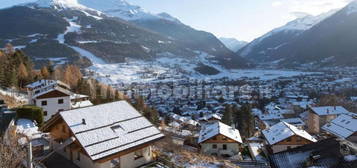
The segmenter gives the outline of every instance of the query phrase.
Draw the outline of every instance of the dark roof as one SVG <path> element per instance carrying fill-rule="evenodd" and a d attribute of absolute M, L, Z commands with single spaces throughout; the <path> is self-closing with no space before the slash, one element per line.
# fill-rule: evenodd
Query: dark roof
<path fill-rule="evenodd" d="M 313 156 L 317 157 L 310 166 L 315 166 L 323 168 L 330 168 L 334 167 L 339 168 L 351 168 L 357 164 L 357 161 L 347 162 L 344 160 L 343 156 L 340 151 L 340 142 L 334 138 L 331 138 L 320 141 L 316 143 L 306 145 L 275 154 L 271 155 L 270 157 L 273 167 L 280 168 L 301 168 L 306 167 L 306 162 Z"/>
<path fill-rule="evenodd" d="M 80 168 L 74 164 L 74 163 L 57 153 L 55 153 L 49 157 L 49 158 L 45 160 L 47 161 L 44 161 L 44 165 L 48 168 Z"/>

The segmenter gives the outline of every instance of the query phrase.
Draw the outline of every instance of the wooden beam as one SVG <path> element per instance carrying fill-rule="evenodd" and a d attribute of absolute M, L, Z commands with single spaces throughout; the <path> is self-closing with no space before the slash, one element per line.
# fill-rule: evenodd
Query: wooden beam
<path fill-rule="evenodd" d="M 147 142 L 147 143 L 142 144 L 138 146 L 133 147 L 123 151 L 113 154 L 101 159 L 94 161 L 98 163 L 103 163 L 114 159 L 116 158 L 120 158 L 118 157 L 123 156 L 136 151 L 142 149 L 151 145 L 155 142 L 160 140 L 164 138 L 163 136 L 162 138 Z"/>

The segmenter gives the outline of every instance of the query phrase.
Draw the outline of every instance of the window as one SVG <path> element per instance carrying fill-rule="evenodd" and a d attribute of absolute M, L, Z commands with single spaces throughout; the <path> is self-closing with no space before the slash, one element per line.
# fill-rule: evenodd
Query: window
<path fill-rule="evenodd" d="M 211 139 L 213 140 L 217 140 L 217 136 L 216 136 Z"/>
<path fill-rule="evenodd" d="M 287 138 L 286 140 L 287 142 L 291 142 L 291 138 Z"/>
<path fill-rule="evenodd" d="M 41 101 L 41 105 L 44 106 L 48 105 L 47 104 L 47 101 Z"/>
<path fill-rule="evenodd" d="M 227 145 L 225 144 L 223 144 L 223 150 L 227 150 Z"/>
<path fill-rule="evenodd" d="M 62 99 L 58 99 L 58 104 L 63 104 L 64 102 L 64 100 Z"/>
<path fill-rule="evenodd" d="M 217 145 L 215 144 L 213 144 L 212 147 L 213 149 L 217 149 Z"/>
<path fill-rule="evenodd" d="M 47 116 L 48 114 L 48 112 L 46 111 L 44 111 L 44 116 Z"/>
<path fill-rule="evenodd" d="M 77 160 L 80 161 L 80 152 L 78 150 L 77 155 Z"/>
<path fill-rule="evenodd" d="M 143 150 L 141 149 L 142 150 L 138 150 L 134 152 L 134 157 L 135 161 L 137 159 L 139 159 L 143 157 Z"/>
<path fill-rule="evenodd" d="M 291 146 L 287 146 L 288 151 L 290 148 L 291 150 Z"/>

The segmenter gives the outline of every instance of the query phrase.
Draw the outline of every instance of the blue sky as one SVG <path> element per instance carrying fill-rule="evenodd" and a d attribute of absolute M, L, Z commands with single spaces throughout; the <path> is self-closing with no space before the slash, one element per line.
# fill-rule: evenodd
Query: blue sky
<path fill-rule="evenodd" d="M 155 13 L 166 12 L 178 18 L 184 23 L 189 25 L 197 29 L 208 31 L 213 33 L 219 37 L 233 37 L 242 40 L 250 41 L 277 27 L 281 26 L 296 18 L 307 14 L 316 15 L 336 8 L 340 8 L 346 5 L 350 0 L 128 0 L 130 3 L 138 5 L 148 11 Z"/>
<path fill-rule="evenodd" d="M 132 4 L 138 5 L 147 11 L 154 13 L 166 12 L 179 19 L 184 23 L 194 28 L 214 33 L 217 37 L 233 37 L 241 40 L 250 41 L 277 27 L 281 26 L 298 17 L 308 14 L 316 15 L 327 11 L 345 6 L 345 5 L 352 0 L 126 0 Z M 0 7 L 1 8 L 22 2 L 36 1 L 34 0 L 1 0 Z"/>

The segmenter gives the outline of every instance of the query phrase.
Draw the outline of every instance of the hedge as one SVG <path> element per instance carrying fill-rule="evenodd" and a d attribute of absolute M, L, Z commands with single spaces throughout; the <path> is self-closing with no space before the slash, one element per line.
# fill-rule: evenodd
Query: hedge
<path fill-rule="evenodd" d="M 42 108 L 34 106 L 32 106 L 26 105 L 28 106 L 23 106 L 19 108 L 16 109 L 16 119 L 23 118 L 34 120 L 37 122 L 39 127 L 43 125 L 44 121 L 44 114 Z"/>

